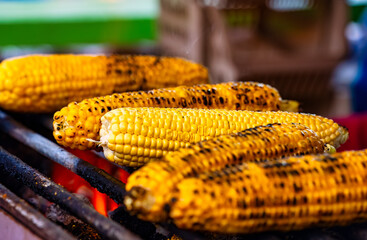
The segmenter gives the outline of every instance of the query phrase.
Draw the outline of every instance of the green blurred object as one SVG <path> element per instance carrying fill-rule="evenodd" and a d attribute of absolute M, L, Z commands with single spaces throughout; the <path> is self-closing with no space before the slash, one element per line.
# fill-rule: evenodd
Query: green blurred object
<path fill-rule="evenodd" d="M 351 6 L 349 11 L 350 13 L 350 21 L 357 22 L 359 21 L 361 16 L 363 12 L 366 7 L 365 5 L 357 5 L 355 6 Z"/>
<path fill-rule="evenodd" d="M 34 45 L 49 44 L 57 46 L 62 46 L 72 44 L 95 44 L 102 43 L 114 45 L 134 45 L 155 42 L 157 35 L 157 26 L 158 4 L 156 0 L 117 0 L 113 1 L 91 0 L 80 0 L 76 1 L 66 0 L 52 0 L 20 2 L 0 1 L 0 46 L 19 45 Z"/>
<path fill-rule="evenodd" d="M 355 22 L 359 22 L 361 16 L 363 12 L 367 5 L 367 0 L 348 0 L 347 2 L 350 8 L 349 11 L 349 20 Z"/>

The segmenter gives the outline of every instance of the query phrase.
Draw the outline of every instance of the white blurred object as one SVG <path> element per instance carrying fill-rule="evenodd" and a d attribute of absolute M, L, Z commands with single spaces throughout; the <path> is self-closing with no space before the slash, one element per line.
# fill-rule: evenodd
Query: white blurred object
<path fill-rule="evenodd" d="M 349 41 L 361 41 L 365 34 L 365 30 L 363 28 L 361 24 L 353 22 L 352 22 L 347 25 L 345 33 L 346 37 Z"/>
<path fill-rule="evenodd" d="M 19 19 L 54 19 L 67 18 L 92 19 L 118 17 L 122 16 L 132 18 L 158 17 L 158 0 L 117 0 L 113 1 L 91 0 L 54 0 L 32 1 L 0 1 L 0 21 L 16 21 Z"/>
<path fill-rule="evenodd" d="M 354 80 L 358 70 L 358 66 L 357 61 L 351 60 L 347 60 L 338 65 L 339 66 L 335 69 L 331 83 L 334 90 L 334 98 L 329 110 L 329 117 L 345 117 L 349 115 L 353 112 L 351 100 L 351 89 L 350 87 L 353 80 Z"/>
<path fill-rule="evenodd" d="M 268 0 L 267 2 L 267 6 L 272 9 L 274 10 L 281 11 L 290 11 L 303 10 L 311 8 L 313 6 L 314 2 L 313 0 Z"/>
<path fill-rule="evenodd" d="M 352 6 L 363 5 L 367 3 L 367 0 L 349 0 L 347 1 L 350 6 Z"/>
<path fill-rule="evenodd" d="M 0 56 L 5 59 L 6 58 L 8 58 L 20 56 L 34 54 L 48 54 L 53 52 L 54 50 L 54 48 L 52 46 L 48 45 L 42 45 L 40 46 L 29 47 L 15 46 L 9 46 L 0 48 Z"/>

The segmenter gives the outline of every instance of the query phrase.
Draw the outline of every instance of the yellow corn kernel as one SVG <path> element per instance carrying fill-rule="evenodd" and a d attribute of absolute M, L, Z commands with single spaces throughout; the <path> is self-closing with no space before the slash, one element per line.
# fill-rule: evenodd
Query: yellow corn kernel
<path fill-rule="evenodd" d="M 87 98 L 120 92 L 186 85 L 190 85 L 208 82 L 208 73 L 205 67 L 179 58 L 148 56 L 132 56 L 128 55 L 98 56 L 60 54 L 56 55 L 32 55 L 4 60 L 0 66 L 0 107 L 8 110 L 22 112 L 53 112 L 73 101 L 80 101 Z M 89 111 L 94 112 L 106 111 L 106 108 L 92 107 Z"/>
<path fill-rule="evenodd" d="M 108 148 L 109 143 L 108 139 L 115 139 L 115 135 L 122 134 L 129 138 L 133 137 L 137 138 L 146 136 L 128 130 L 146 127 L 151 127 L 153 134 L 148 136 L 152 139 L 150 150 L 154 152 L 150 161 L 154 160 L 162 156 L 161 151 L 174 151 L 181 147 L 187 146 L 199 139 L 197 135 L 201 134 L 196 128 L 184 127 L 195 123 L 199 117 L 205 120 L 198 126 L 203 129 L 202 139 L 209 139 L 220 135 L 233 133 L 238 131 L 235 124 L 228 123 L 238 123 L 241 130 L 261 125 L 273 123 L 282 123 L 293 122 L 303 124 L 316 132 L 324 143 L 332 145 L 337 148 L 341 144 L 345 142 L 348 136 L 347 130 L 329 119 L 314 115 L 308 114 L 281 112 L 259 112 L 247 111 L 225 110 L 218 110 L 170 108 L 121 108 L 110 111 L 102 117 L 101 139 L 100 144 L 104 149 Z M 172 149 L 168 149 L 168 145 L 163 145 L 162 141 L 167 140 L 166 136 L 175 132 L 178 134 L 176 140 L 179 144 Z M 116 157 L 108 159 L 118 164 L 123 163 L 125 157 L 134 156 L 130 152 L 124 151 L 121 159 Z M 174 128 L 161 124 L 156 124 L 165 120 L 169 120 Z M 128 126 L 126 131 L 117 127 L 121 125 L 121 121 Z M 138 146 L 135 140 L 133 144 L 130 139 L 128 144 Z M 140 119 L 146 119 L 141 122 Z"/>
<path fill-rule="evenodd" d="M 174 88 L 160 89 L 144 92 L 132 92 L 109 95 L 108 96 L 86 99 L 79 103 L 72 103 L 55 113 L 54 118 L 54 136 L 58 143 L 67 147 L 83 149 L 87 148 L 81 141 L 85 142 L 86 129 L 81 126 L 75 136 L 81 140 L 65 144 L 63 132 L 67 129 L 72 129 L 72 131 L 77 131 L 75 122 L 96 125 L 95 129 L 100 129 L 101 126 L 100 119 L 105 113 L 113 109 L 124 107 L 157 107 L 190 108 L 217 109 L 242 110 L 267 111 L 290 110 L 281 98 L 276 89 L 264 84 L 252 82 L 239 82 L 237 83 L 205 84 L 189 87 L 182 86 Z M 172 125 L 170 121 L 178 122 L 179 119 L 174 118 L 160 122 L 151 121 L 152 126 L 158 124 L 170 125 L 176 130 L 180 131 L 183 127 L 182 125 Z M 90 139 L 97 141 L 99 140 L 99 130 L 87 133 L 92 135 Z M 191 126 L 201 124 L 205 121 L 205 117 L 201 117 L 195 122 Z M 220 124 L 209 119 L 208 126 L 212 124 Z M 237 121 L 236 126 L 238 132 L 241 128 Z M 93 122 L 88 123 L 90 120 L 88 116 L 94 117 Z M 87 144 L 93 147 L 97 147 L 96 143 Z M 140 131 L 147 132 L 148 128 L 144 128 Z M 215 130 L 211 130 L 211 134 L 215 136 Z M 200 132 L 205 131 L 202 129 L 198 129 Z M 140 121 L 146 121 L 144 118 Z"/>
<path fill-rule="evenodd" d="M 167 206 L 169 216 L 178 227 L 194 230 L 219 232 L 224 233 L 247 233 L 276 230 L 285 231 L 302 229 L 307 227 L 345 225 L 350 224 L 359 219 L 367 219 L 367 205 L 366 201 L 367 189 L 365 182 L 367 178 L 367 150 L 318 155 L 310 155 L 299 157 L 290 157 L 286 159 L 261 164 L 251 163 L 244 163 L 236 167 L 237 171 L 230 174 L 222 174 L 222 177 L 213 179 L 205 178 L 187 178 L 178 183 L 174 189 Z"/>
<path fill-rule="evenodd" d="M 175 152 L 169 153 L 160 160 L 152 162 L 148 164 L 132 174 L 129 178 L 126 188 L 129 192 L 129 196 L 126 199 L 126 207 L 143 219 L 153 221 L 162 221 L 167 215 L 165 214 L 164 207 L 168 202 L 174 187 L 184 178 L 192 177 L 203 174 L 203 177 L 212 178 L 215 174 L 219 175 L 216 171 L 222 170 L 223 168 L 246 162 L 264 162 L 287 156 L 314 153 L 321 153 L 325 149 L 324 144 L 315 132 L 302 125 L 293 123 L 286 123 L 280 124 L 276 123 L 245 130 L 241 132 L 229 135 L 225 135 L 212 139 L 194 144 L 187 148 L 183 148 Z"/>

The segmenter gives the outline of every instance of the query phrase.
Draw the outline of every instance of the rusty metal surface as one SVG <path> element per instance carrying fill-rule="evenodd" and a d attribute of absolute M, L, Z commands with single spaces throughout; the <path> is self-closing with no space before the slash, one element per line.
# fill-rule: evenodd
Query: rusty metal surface
<path fill-rule="evenodd" d="M 159 224 L 159 228 L 168 234 L 163 234 L 157 231 L 157 227 L 153 224 L 149 222 L 141 220 L 135 217 L 130 215 L 124 207 L 125 206 L 121 206 L 109 213 L 109 217 L 115 221 L 125 226 L 130 230 L 137 234 L 144 239 L 164 240 L 170 237 L 174 234 L 178 236 L 184 240 L 202 240 L 207 238 L 204 235 L 196 232 L 179 229 L 172 224 Z"/>
<path fill-rule="evenodd" d="M 126 227 L 144 239 L 148 239 L 163 240 L 167 239 L 167 236 L 165 236 L 159 233 L 157 233 L 156 228 L 152 223 L 143 221 L 136 218 L 127 213 L 123 207 L 119 207 L 113 211 L 108 214 L 110 218 Z"/>
<path fill-rule="evenodd" d="M 102 238 L 94 228 L 72 215 L 68 212 L 56 204 L 52 204 L 48 206 L 45 214 L 48 218 L 57 223 L 61 225 L 80 240 L 102 240 Z M 85 196 L 76 194 L 76 196 L 88 204 L 90 204 L 89 200 Z"/>
<path fill-rule="evenodd" d="M 278 240 L 282 239 L 293 240 L 350 240 L 362 240 L 367 239 L 367 223 L 353 224 L 349 226 L 328 228 L 322 228 L 306 229 L 301 231 L 283 232 L 272 232 L 243 235 L 226 235 L 207 233 L 200 233 L 183 230 L 177 228 L 171 224 L 160 224 L 164 231 L 168 232 L 168 235 L 161 235 L 156 233 L 155 225 L 140 220 L 135 217 L 129 215 L 120 207 L 109 215 L 115 221 L 121 224 L 144 239 L 163 239 L 173 233 L 185 239 L 211 239 L 220 240 L 224 239 L 233 240 Z M 94 185 L 97 189 L 110 195 L 116 201 L 121 203 L 125 193 L 123 183 L 107 174 L 103 171 L 76 157 L 49 140 L 19 124 L 2 111 L 0 111 L 0 130 L 4 132 L 39 152 L 45 156 L 67 167 Z M 5 169 L 10 175 L 12 171 L 12 167 L 7 166 L 7 170 L 0 162 L 0 174 Z M 36 185 L 43 186 L 50 184 L 41 180 L 36 181 Z M 38 174 L 33 168 L 28 173 L 35 176 Z M 123 233 L 120 237 L 124 236 L 123 240 L 130 238 Z M 19 174 L 18 178 L 22 178 L 24 169 Z M 52 191 L 46 194 L 53 194 Z M 32 176 L 31 181 L 35 181 Z M 0 156 L 1 154 L 1 146 L 0 148 Z M 116 193 L 114 189 L 118 189 Z M 63 207 L 65 205 L 59 204 Z"/>
<path fill-rule="evenodd" d="M 141 239 L 117 223 L 106 218 L 91 207 L 83 202 L 75 196 L 55 183 L 45 177 L 37 171 L 26 164 L 16 157 L 10 154 L 0 147 L 0 173 L 6 176 L 11 176 L 24 184 L 40 195 L 52 202 L 56 203 L 85 222 L 92 226 L 107 239 L 123 239 L 130 240 Z"/>
<path fill-rule="evenodd" d="M 122 203 L 125 195 L 125 184 L 110 175 L 104 171 L 81 159 L 70 153 L 55 143 L 35 132 L 25 127 L 14 120 L 4 112 L 0 110 L 0 130 L 16 139 L 26 145 L 34 149 L 41 154 L 65 167 L 83 178 L 99 191 L 107 194 L 118 203 Z"/>
<path fill-rule="evenodd" d="M 39 236 L 44 239 L 65 240 L 70 240 L 75 239 L 72 235 L 67 232 L 45 217 L 26 202 L 14 194 L 4 186 L 0 183 L 0 207 L 5 210 L 18 220 L 22 222 L 26 227 L 30 229 Z"/>
<path fill-rule="evenodd" d="M 0 110 L 0 130 L 40 153 L 41 154 L 62 165 L 74 172 L 83 178 L 99 191 L 105 193 L 118 203 L 122 203 L 126 193 L 125 188 L 125 184 L 98 168 L 80 159 L 75 156 L 46 138 L 22 125 L 13 119 L 4 112 Z M 178 229 L 169 224 L 168 224 L 163 227 L 166 232 L 168 227 L 172 233 L 183 235 L 185 239 L 204 239 L 189 231 Z M 151 223 L 147 223 L 131 216 L 129 219 L 134 221 L 136 227 L 137 224 L 145 227 L 138 227 L 139 230 L 135 232 L 140 236 L 147 236 L 143 232 L 152 227 L 156 227 Z M 126 169 L 130 173 L 134 171 L 131 167 Z M 159 239 L 163 236 L 153 235 Z M 127 222 L 122 223 L 118 220 L 124 227 Z"/>

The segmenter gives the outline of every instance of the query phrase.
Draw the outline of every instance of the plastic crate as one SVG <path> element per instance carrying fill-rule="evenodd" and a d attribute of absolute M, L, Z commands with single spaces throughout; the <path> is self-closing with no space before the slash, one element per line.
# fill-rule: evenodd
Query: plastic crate
<path fill-rule="evenodd" d="M 347 6 L 344 1 L 320 0 L 273 0 L 251 1 L 218 0 L 214 1 L 202 0 L 202 5 L 206 7 L 206 12 L 208 20 L 212 26 L 207 37 L 209 46 L 208 53 L 208 64 L 213 82 L 240 81 L 256 81 L 270 84 L 278 89 L 284 98 L 306 101 L 310 99 L 324 99 L 331 94 L 330 80 L 335 67 L 347 52 L 347 46 L 344 34 L 344 29 L 347 22 Z"/>
<path fill-rule="evenodd" d="M 158 32 L 159 32 L 159 45 L 163 55 L 182 57 L 205 65 L 205 55 L 204 45 L 206 36 L 204 26 L 205 28 L 203 9 L 199 6 L 195 0 L 160 0 L 160 12 Z"/>

